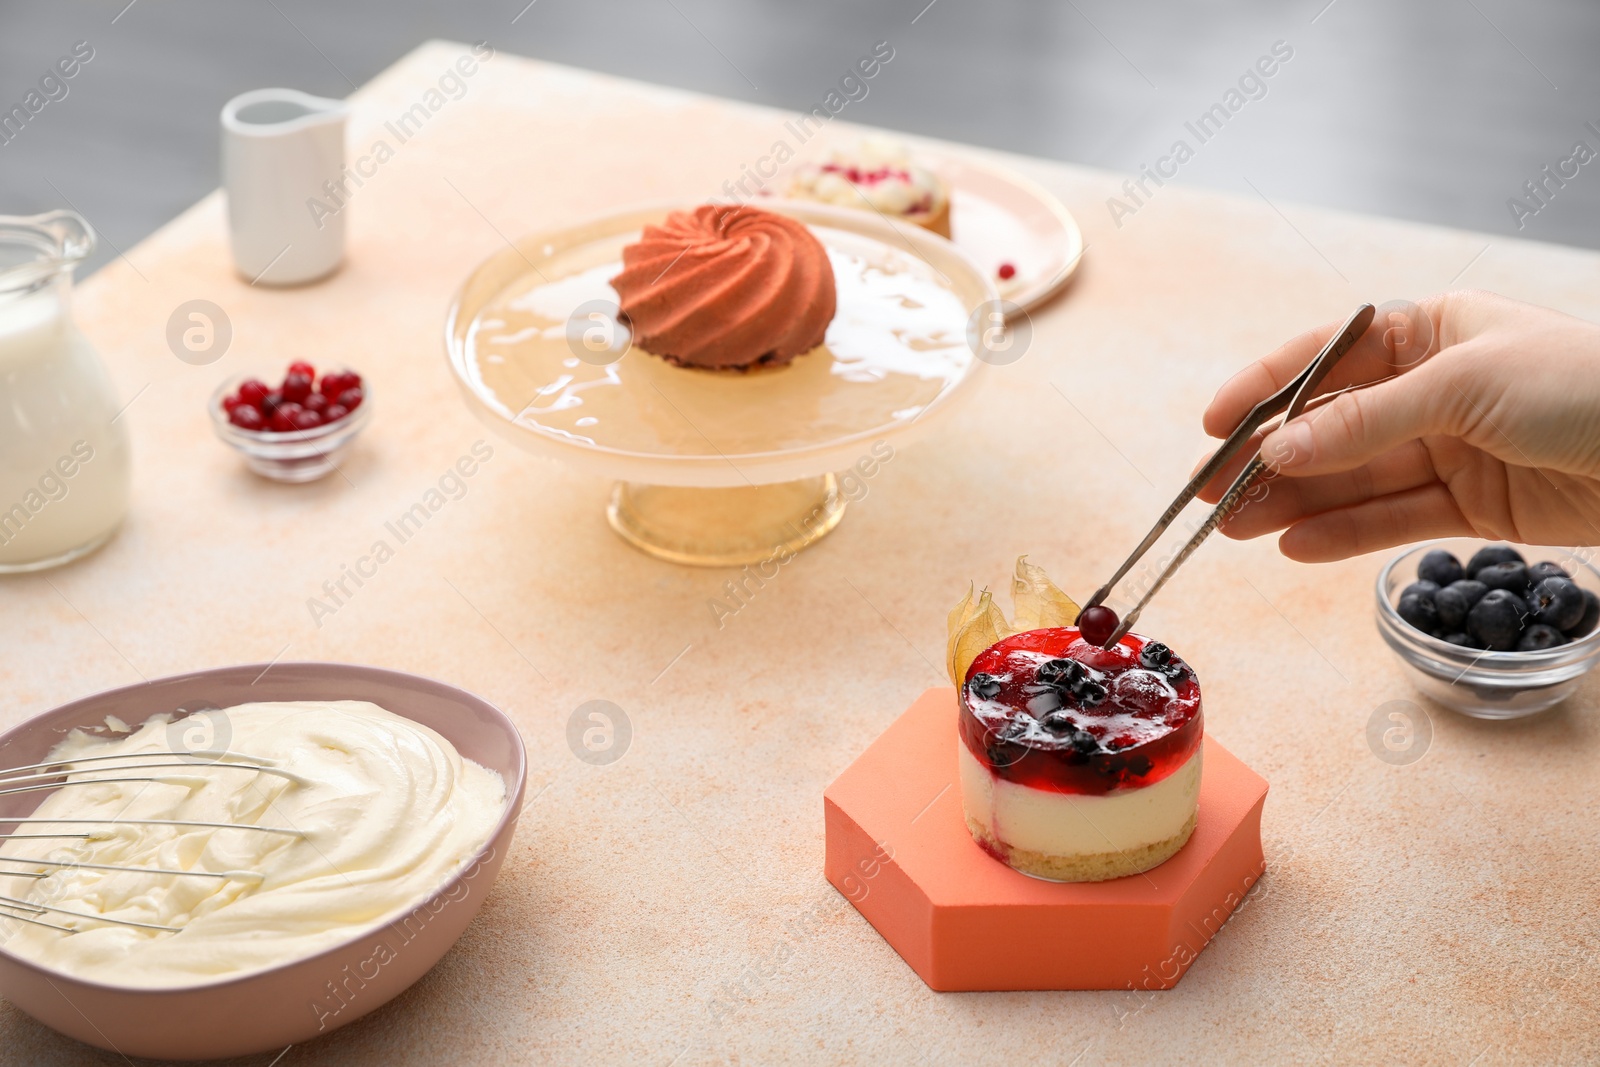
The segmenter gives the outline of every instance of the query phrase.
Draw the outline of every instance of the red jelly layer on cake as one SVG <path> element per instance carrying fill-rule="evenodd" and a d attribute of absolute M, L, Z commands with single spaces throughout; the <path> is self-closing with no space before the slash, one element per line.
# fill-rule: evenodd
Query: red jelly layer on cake
<path fill-rule="evenodd" d="M 970 752 L 998 778 L 1061 793 L 1098 794 L 1153 785 L 1183 766 L 1200 746 L 1203 728 L 1200 687 L 1194 671 L 1164 645 L 1131 633 L 1109 649 L 1086 642 L 1075 626 L 1028 631 L 1004 639 L 978 655 L 961 691 L 960 736 Z"/>

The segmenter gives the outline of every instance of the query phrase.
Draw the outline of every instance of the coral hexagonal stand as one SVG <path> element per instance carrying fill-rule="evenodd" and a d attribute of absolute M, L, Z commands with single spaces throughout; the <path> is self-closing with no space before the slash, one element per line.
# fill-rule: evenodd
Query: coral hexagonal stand
<path fill-rule="evenodd" d="M 1265 870 L 1260 837 L 1260 818 L 1268 783 L 1209 737 L 1205 739 L 1197 828 L 1178 854 L 1147 873 L 1096 883 L 1055 884 L 1023 875 L 990 857 L 975 844 L 964 824 L 957 773 L 957 708 L 954 688 L 929 690 L 825 790 L 826 876 L 931 988 L 939 991 L 1165 988 L 1175 985 Z"/>

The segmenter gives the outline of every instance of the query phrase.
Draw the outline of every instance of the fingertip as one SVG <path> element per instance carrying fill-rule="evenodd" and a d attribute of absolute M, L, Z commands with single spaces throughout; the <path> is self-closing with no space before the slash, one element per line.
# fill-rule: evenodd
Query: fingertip
<path fill-rule="evenodd" d="M 1223 490 L 1219 484 L 1219 479 L 1214 477 L 1208 482 L 1200 487 L 1196 494 L 1196 498 L 1202 502 L 1214 504 L 1220 499 Z M 1196 474 L 1211 458 L 1212 454 L 1208 454 L 1199 461 L 1190 471 L 1189 478 L 1193 478 Z"/>
<path fill-rule="evenodd" d="M 1313 458 L 1314 432 L 1310 425 L 1300 420 L 1295 420 L 1280 427 L 1263 439 L 1260 450 L 1263 459 L 1274 472 L 1285 472 L 1307 465 Z"/>
<path fill-rule="evenodd" d="M 1298 562 L 1311 564 L 1342 560 L 1358 553 L 1362 527 L 1357 517 L 1367 515 L 1369 502 L 1351 508 L 1337 509 L 1306 517 L 1288 526 L 1279 539 L 1279 550 L 1285 557 Z"/>
<path fill-rule="evenodd" d="M 1431 538 L 1469 534 L 1473 532 L 1446 484 L 1435 482 L 1415 488 L 1369 499 L 1354 505 L 1311 516 L 1287 528 L 1279 540 L 1280 551 L 1288 558 L 1305 563 L 1329 562 Z"/>
<path fill-rule="evenodd" d="M 1309 564 L 1327 562 L 1343 558 L 1349 553 L 1342 554 L 1334 550 L 1328 541 L 1325 532 L 1314 528 L 1308 529 L 1306 523 L 1298 523 L 1283 531 L 1278 540 L 1278 546 L 1281 554 L 1292 561 Z"/>
<path fill-rule="evenodd" d="M 1218 388 L 1202 417 L 1202 427 L 1208 435 L 1217 438 L 1227 438 L 1256 403 L 1276 391 L 1280 384 L 1264 361 L 1258 361 L 1239 370 Z"/>
<path fill-rule="evenodd" d="M 1218 524 L 1217 531 L 1227 538 L 1234 541 L 1242 541 L 1251 539 L 1260 534 L 1252 534 L 1244 529 L 1235 529 L 1236 523 L 1230 519 Z"/>

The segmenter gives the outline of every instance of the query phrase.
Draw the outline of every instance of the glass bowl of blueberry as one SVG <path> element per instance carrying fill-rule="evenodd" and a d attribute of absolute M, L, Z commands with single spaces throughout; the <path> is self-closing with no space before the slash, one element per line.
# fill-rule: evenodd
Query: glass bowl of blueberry
<path fill-rule="evenodd" d="M 291 363 L 281 383 L 274 387 L 257 378 L 237 378 L 224 382 L 212 396 L 209 407 L 216 436 L 239 451 L 252 471 L 273 480 L 295 483 L 312 481 L 331 472 L 370 418 L 370 390 L 359 374 L 348 370 L 326 372 L 319 377 L 313 365 L 305 362 Z"/>
<path fill-rule="evenodd" d="M 1514 719 L 1549 708 L 1571 694 L 1600 656 L 1600 572 L 1590 561 L 1593 550 L 1516 548 L 1459 538 L 1419 546 L 1397 556 L 1380 573 L 1376 587 L 1378 628 L 1419 690 L 1441 704 L 1476 718 Z"/>

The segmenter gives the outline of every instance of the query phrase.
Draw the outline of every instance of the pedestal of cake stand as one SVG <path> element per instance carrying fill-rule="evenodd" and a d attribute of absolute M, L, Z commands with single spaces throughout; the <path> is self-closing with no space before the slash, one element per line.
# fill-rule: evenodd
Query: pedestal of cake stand
<path fill-rule="evenodd" d="M 1056 883 L 1030 878 L 993 859 L 974 843 L 965 825 L 957 776 L 957 706 L 954 688 L 927 691 L 825 791 L 826 877 L 934 990 L 1161 989 L 1173 987 L 1239 905 L 1265 868 L 1258 829 L 1268 783 L 1207 736 L 1197 823 L 1190 841 L 1172 858 L 1146 873 L 1097 883 Z"/>
<path fill-rule="evenodd" d="M 648 554 L 677 563 L 704 566 L 739 566 L 774 559 L 785 560 L 825 536 L 841 522 L 846 504 L 833 473 L 775 484 L 710 489 L 615 482 L 607 510 L 609 524 L 624 540 Z"/>

